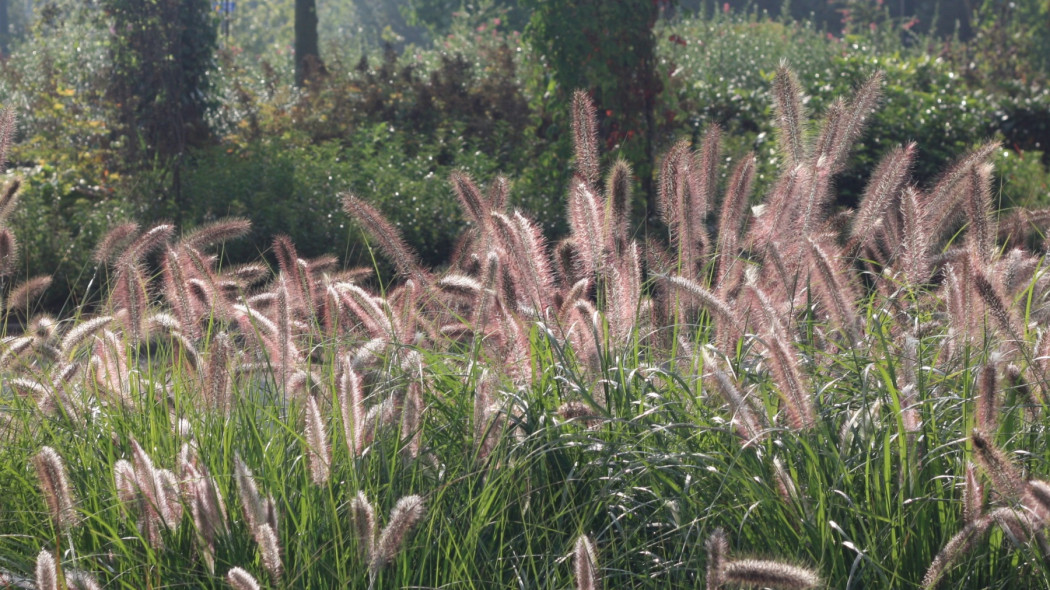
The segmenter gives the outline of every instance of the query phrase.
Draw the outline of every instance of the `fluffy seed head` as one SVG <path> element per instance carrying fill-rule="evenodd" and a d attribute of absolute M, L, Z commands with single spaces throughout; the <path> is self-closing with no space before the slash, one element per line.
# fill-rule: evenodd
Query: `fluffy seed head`
<path fill-rule="evenodd" d="M 259 584 L 252 575 L 245 570 L 239 567 L 235 567 L 227 572 L 227 582 L 236 590 L 260 590 Z"/>
<path fill-rule="evenodd" d="M 587 535 L 580 535 L 575 545 L 574 557 L 576 590 L 600 590 L 600 581 L 597 572 L 597 554 L 593 543 Z"/>
<path fill-rule="evenodd" d="M 251 471 L 238 454 L 235 458 L 235 477 L 241 501 L 245 520 L 251 530 L 255 530 L 258 526 L 266 521 L 266 507 L 256 485 Z"/>
<path fill-rule="evenodd" d="M 418 257 L 409 247 L 397 229 L 375 208 L 361 199 L 351 194 L 347 193 L 342 195 L 344 208 L 350 215 L 358 221 L 371 238 L 375 240 L 380 250 L 393 262 L 399 273 L 408 278 L 412 278 L 423 284 L 429 284 L 429 276 L 418 262 Z"/>
<path fill-rule="evenodd" d="M 978 477 L 976 465 L 968 462 L 966 467 L 962 497 L 965 522 L 969 523 L 974 521 L 981 517 L 983 510 L 983 499 L 984 493 L 983 486 Z"/>
<path fill-rule="evenodd" d="M 279 542 L 276 534 L 272 527 L 267 523 L 263 523 L 258 526 L 255 531 L 255 537 L 258 544 L 260 553 L 264 567 L 275 581 L 279 580 L 283 571 L 283 564 L 281 559 Z"/>
<path fill-rule="evenodd" d="M 64 462 L 56 451 L 52 447 L 44 446 L 38 454 L 33 457 L 32 461 L 37 473 L 53 523 L 57 529 L 66 529 L 76 524 L 77 518 L 74 508 L 74 502 L 68 479 Z"/>
<path fill-rule="evenodd" d="M 36 567 L 36 586 L 37 590 L 59 590 L 56 563 L 54 558 L 51 553 L 46 550 L 42 550 L 38 555 Z"/>
<path fill-rule="evenodd" d="M 20 311 L 24 312 L 28 311 L 35 301 L 52 283 L 52 276 L 37 276 L 22 282 L 9 293 L 6 308 L 11 311 Z"/>
<path fill-rule="evenodd" d="M 137 236 L 141 226 L 134 222 L 128 222 L 117 226 L 110 230 L 97 245 L 94 252 L 94 261 L 100 264 L 110 262 L 119 252 L 123 251 L 126 245 Z"/>
<path fill-rule="evenodd" d="M 599 177 L 597 111 L 588 94 L 580 89 L 574 93 L 572 108 L 572 127 L 576 161 L 575 168 L 577 172 L 587 183 L 591 187 L 596 187 Z"/>
<path fill-rule="evenodd" d="M 308 446 L 307 458 L 313 482 L 317 485 L 323 485 L 327 482 L 330 475 L 330 466 L 331 459 L 324 422 L 315 396 L 309 394 L 307 398 L 306 417 L 304 438 Z"/>
<path fill-rule="evenodd" d="M 998 410 L 997 395 L 997 373 L 996 364 L 990 360 L 984 364 L 978 377 L 977 392 L 975 401 L 976 409 L 976 421 L 977 427 L 986 432 L 994 432 L 996 428 Z"/>
<path fill-rule="evenodd" d="M 359 492 L 351 502 L 350 509 L 354 533 L 359 549 L 359 553 L 367 562 L 371 562 L 375 547 L 376 535 L 376 518 L 374 508 L 363 492 Z"/>
<path fill-rule="evenodd" d="M 1029 509 L 1044 523 L 1050 516 L 1050 483 L 1039 480 L 1032 480 L 1027 483 L 1023 503 Z"/>
<path fill-rule="evenodd" d="M 923 590 L 931 590 L 937 586 L 946 570 L 957 557 L 971 548 L 987 533 L 994 521 L 987 516 L 983 516 L 974 521 L 967 523 L 960 532 L 952 537 L 931 562 L 922 582 Z"/>
<path fill-rule="evenodd" d="M 101 585 L 88 573 L 74 570 L 66 573 L 65 578 L 68 590 L 102 590 Z"/>
<path fill-rule="evenodd" d="M 247 219 L 231 217 L 217 220 L 203 225 L 197 228 L 183 237 L 181 243 L 195 249 L 200 249 L 244 236 L 251 230 L 251 221 Z"/>
<path fill-rule="evenodd" d="M 14 271 L 17 263 L 18 249 L 18 245 L 17 240 L 9 228 L 4 227 L 0 229 L 0 276 L 8 276 Z"/>
<path fill-rule="evenodd" d="M 18 192 L 21 185 L 21 179 L 15 177 L 5 186 L 0 194 L 0 223 L 4 222 L 14 209 L 17 203 Z"/>
<path fill-rule="evenodd" d="M 723 528 L 716 528 L 705 542 L 705 546 L 707 553 L 706 576 L 706 588 L 710 590 L 716 590 L 720 589 L 725 580 L 723 571 L 727 556 L 729 547 L 728 538 Z"/>
<path fill-rule="evenodd" d="M 391 513 L 390 520 L 380 535 L 374 551 L 370 565 L 370 571 L 376 572 L 395 558 L 410 531 L 424 515 L 425 509 L 423 500 L 418 494 L 400 498 Z"/>
<path fill-rule="evenodd" d="M 786 165 L 789 169 L 803 162 L 805 155 L 805 145 L 803 129 L 805 114 L 802 99 L 802 90 L 797 78 L 787 65 L 782 63 L 776 73 L 773 84 L 773 92 L 778 138 Z"/>
<path fill-rule="evenodd" d="M 991 480 L 996 491 L 1009 501 L 1014 502 L 1021 500 L 1024 481 L 1020 472 L 1005 455 L 982 430 L 975 428 L 970 436 L 975 458 Z"/>
<path fill-rule="evenodd" d="M 726 582 L 758 587 L 771 587 L 786 590 L 804 590 L 820 586 L 822 580 L 816 573 L 808 569 L 776 561 L 746 559 L 724 563 L 723 574 Z"/>

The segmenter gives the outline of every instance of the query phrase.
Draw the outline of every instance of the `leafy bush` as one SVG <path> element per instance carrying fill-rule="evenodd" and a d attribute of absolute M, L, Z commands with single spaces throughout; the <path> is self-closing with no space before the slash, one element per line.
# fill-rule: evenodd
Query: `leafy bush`
<path fill-rule="evenodd" d="M 17 168 L 8 174 L 22 179 L 18 205 L 9 222 L 20 244 L 20 255 L 26 277 L 50 275 L 54 281 L 39 304 L 42 309 L 70 313 L 73 307 L 85 303 L 87 299 L 96 304 L 102 279 L 92 258 L 92 250 L 110 228 L 132 217 L 136 212 L 104 186 L 90 185 L 72 169 L 43 164 L 29 168 Z M 93 292 L 88 292 L 88 285 L 94 282 Z"/>
<path fill-rule="evenodd" d="M 702 127 L 713 122 L 724 126 L 738 142 L 738 153 L 753 148 L 763 157 L 759 166 L 768 182 L 775 163 L 768 115 L 773 104 L 767 81 L 782 59 L 796 69 L 811 113 L 822 114 L 833 98 L 858 86 L 877 69 L 888 73 L 881 108 L 875 113 L 865 141 L 854 154 L 846 171 L 837 178 L 844 203 L 854 203 L 865 180 L 865 174 L 890 148 L 921 139 L 914 178 L 921 184 L 929 184 L 954 155 L 1001 133 L 1012 148 L 1021 133 L 1040 134 L 1039 111 L 1048 103 L 1042 94 L 1026 100 L 969 86 L 966 78 L 947 61 L 900 46 L 895 54 L 876 50 L 863 36 L 830 39 L 804 24 L 758 20 L 755 16 L 728 14 L 710 20 L 688 19 L 667 24 L 659 33 L 661 60 L 668 82 L 663 113 L 665 136 L 674 136 L 681 121 L 688 121 L 695 142 Z M 1020 201 L 1005 201 L 1003 205 L 1032 202 L 1044 195 L 1013 193 Z M 1031 139 L 1017 146 L 1039 151 L 1040 141 Z M 1018 125 L 1014 118 L 1034 123 Z"/>
<path fill-rule="evenodd" d="M 38 20 L 26 41 L 0 65 L 0 102 L 18 112 L 20 131 L 19 140 L 8 155 L 17 164 L 31 166 L 42 160 L 55 167 L 74 169 L 90 183 L 98 182 L 106 169 L 116 170 L 112 151 L 121 145 L 112 138 L 112 105 L 104 97 L 110 71 L 108 48 L 110 34 L 100 21 L 100 12 L 79 2 L 58 3 L 54 18 Z"/>
<path fill-rule="evenodd" d="M 336 195 L 345 190 L 364 195 L 391 216 L 411 244 L 418 245 L 425 259 L 434 263 L 445 258 L 463 222 L 453 199 L 448 179 L 452 170 L 462 170 L 488 179 L 500 170 L 491 156 L 466 144 L 460 131 L 451 130 L 448 135 L 420 145 L 416 137 L 387 123 L 378 123 L 356 129 L 343 140 L 293 148 L 272 142 L 254 142 L 234 149 L 221 147 L 196 153 L 183 180 L 191 198 L 189 219 L 207 221 L 231 215 L 250 217 L 255 221 L 251 239 L 230 245 L 226 253 L 236 260 L 249 260 L 269 249 L 272 236 L 279 233 L 291 235 L 304 255 L 315 256 L 336 250 L 358 264 L 371 265 L 356 232 L 351 232 Z"/>
<path fill-rule="evenodd" d="M 215 215 L 252 211 L 262 237 L 280 231 L 291 235 L 307 253 L 328 251 L 333 239 L 347 239 L 342 219 L 328 217 L 336 191 L 348 189 L 372 196 L 430 261 L 438 261 L 450 247 L 462 221 L 449 199 L 448 173 L 460 169 L 487 175 L 498 172 L 511 176 L 531 169 L 530 162 L 553 159 L 548 141 L 536 137 L 536 121 L 518 73 L 517 35 L 503 35 L 494 22 L 491 31 L 471 31 L 477 38 L 459 39 L 452 51 L 420 51 L 400 59 L 391 50 L 377 58 L 364 56 L 353 67 L 339 60 L 329 60 L 330 76 L 315 81 L 306 93 L 292 92 L 281 84 L 279 72 L 271 71 L 260 80 L 233 55 L 225 66 L 231 74 L 224 83 L 224 108 L 217 126 L 225 135 L 225 145 L 196 155 L 183 177 L 187 192 L 192 194 L 194 214 Z M 553 226 L 561 214 L 543 205 L 558 197 L 568 181 L 568 168 L 564 166 L 516 182 L 510 199 L 543 212 L 541 222 Z"/>

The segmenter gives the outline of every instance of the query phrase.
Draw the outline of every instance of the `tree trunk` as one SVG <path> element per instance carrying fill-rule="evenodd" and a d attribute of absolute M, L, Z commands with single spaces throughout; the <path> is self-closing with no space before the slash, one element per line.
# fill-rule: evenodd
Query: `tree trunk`
<path fill-rule="evenodd" d="M 8 4 L 8 0 L 0 0 L 0 56 L 6 57 L 9 55 L 10 37 L 10 25 Z"/>
<path fill-rule="evenodd" d="M 295 39 L 294 43 L 295 57 L 295 83 L 297 87 L 302 87 L 311 76 L 321 71 L 323 67 L 320 59 L 318 37 L 318 21 L 316 9 L 316 0 L 295 0 Z"/>

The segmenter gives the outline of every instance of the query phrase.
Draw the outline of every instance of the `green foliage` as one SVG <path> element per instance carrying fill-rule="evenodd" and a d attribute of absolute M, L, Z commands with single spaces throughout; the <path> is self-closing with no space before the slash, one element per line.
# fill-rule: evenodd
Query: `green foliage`
<path fill-rule="evenodd" d="M 21 178 L 22 184 L 18 206 L 9 222 L 20 243 L 20 256 L 25 277 L 52 275 L 53 283 L 34 311 L 44 310 L 69 312 L 87 299 L 97 303 L 100 277 L 95 274 L 99 270 L 92 259 L 92 250 L 110 228 L 132 217 L 136 212 L 123 200 L 114 195 L 110 187 L 89 184 L 72 168 L 62 168 L 46 164 L 27 168 L 15 169 L 12 174 Z M 93 293 L 88 291 L 88 285 L 94 281 Z"/>
<path fill-rule="evenodd" d="M 477 1 L 455 0 L 408 0 L 402 10 L 410 24 L 426 27 L 435 42 L 453 31 L 458 18 L 468 14 L 479 24 L 491 18 L 498 18 L 501 24 L 513 30 L 522 30 L 529 19 L 527 12 L 518 5 L 518 0 L 483 0 Z"/>
<path fill-rule="evenodd" d="M 430 262 L 444 260 L 462 223 L 447 177 L 454 170 L 464 170 L 488 179 L 498 171 L 491 157 L 465 143 L 460 132 L 450 132 L 427 143 L 411 145 L 413 134 L 397 130 L 385 122 L 356 129 L 342 142 L 331 141 L 290 150 L 270 142 L 251 143 L 233 150 L 218 148 L 197 153 L 184 178 L 192 218 L 204 221 L 231 215 L 249 217 L 254 221 L 252 238 L 230 245 L 226 253 L 234 260 L 250 260 L 269 249 L 273 234 L 282 233 L 292 236 L 303 255 L 314 256 L 336 251 L 353 264 L 371 265 L 371 257 L 362 248 L 360 234 L 351 230 L 336 195 L 345 190 L 364 195 L 389 214 L 411 243 L 422 245 L 421 253 Z"/>
<path fill-rule="evenodd" d="M 979 71 L 980 75 L 992 83 L 1007 83 L 1011 80 L 1045 82 L 1050 75 L 1050 5 L 1043 0 L 1019 0 L 1007 2 L 1000 0 L 983 0 L 975 11 L 975 37 L 968 42 L 967 52 L 972 57 L 981 56 L 971 67 Z"/>
<path fill-rule="evenodd" d="M 108 56 L 109 34 L 101 23 L 99 11 L 76 2 L 62 5 L 53 18 L 39 20 L 28 38 L 12 56 L 3 62 L 0 78 L 0 100 L 17 111 L 23 134 L 9 156 L 15 162 L 28 165 L 43 161 L 52 166 L 74 169 L 91 183 L 97 181 L 105 167 L 112 163 L 111 108 L 104 98 L 110 70 Z"/>
<path fill-rule="evenodd" d="M 633 0 L 618 2 L 559 0 L 548 1 L 522 0 L 520 4 L 532 12 L 526 32 L 533 48 L 545 63 L 551 83 L 547 90 L 554 90 L 558 108 L 567 109 L 570 94 L 577 89 L 585 89 L 591 94 L 600 115 L 600 137 L 608 148 L 618 146 L 631 164 L 648 193 L 654 165 L 653 136 L 655 131 L 654 106 L 662 88 L 656 72 L 656 51 L 653 30 L 662 6 L 673 4 L 667 1 Z"/>
<path fill-rule="evenodd" d="M 1045 154 L 1039 151 L 1015 151 L 1007 149 L 1003 150 L 995 162 L 999 183 L 997 187 L 996 204 L 1005 208 L 1018 206 L 1027 207 L 1039 207 L 1050 203 L 1050 174 L 1043 163 L 1046 159 Z"/>
<path fill-rule="evenodd" d="M 473 32 L 477 39 L 461 40 L 447 51 L 420 52 L 400 62 L 393 51 L 349 65 L 338 59 L 329 61 L 330 75 L 314 81 L 307 93 L 290 92 L 281 82 L 282 74 L 272 71 L 261 79 L 234 57 L 223 66 L 229 74 L 223 82 L 225 112 L 220 112 L 216 125 L 228 141 L 224 146 L 197 153 L 182 177 L 195 219 L 232 214 L 251 214 L 263 241 L 274 233 L 289 233 L 307 253 L 330 252 L 332 243 L 344 244 L 347 236 L 340 213 L 331 218 L 337 192 L 350 189 L 377 201 L 429 261 L 439 261 L 449 249 L 463 222 L 450 199 L 449 174 L 458 168 L 487 177 L 499 172 L 512 176 L 531 170 L 536 159 L 553 160 L 548 143 L 531 137 L 535 123 L 518 76 L 516 34 L 505 35 L 495 29 Z M 560 211 L 543 205 L 558 197 L 569 176 L 565 164 L 539 175 L 530 175 L 515 184 L 510 200 L 542 212 L 540 221 L 550 226 L 560 219 Z M 240 253 L 251 254 L 269 245 L 256 242 Z"/>
<path fill-rule="evenodd" d="M 1001 133 L 1009 147 L 1041 151 L 1047 126 L 1039 117 L 1050 102 L 1045 90 L 1021 95 L 997 93 L 970 84 L 968 77 L 951 62 L 897 45 L 897 52 L 887 53 L 862 34 L 830 39 L 804 24 L 762 20 L 753 15 L 718 15 L 711 20 L 689 19 L 667 24 L 659 29 L 660 55 L 666 60 L 662 70 L 668 89 L 662 96 L 661 118 L 664 137 L 679 135 L 684 122 L 695 142 L 707 124 L 716 123 L 726 128 L 737 143 L 729 147 L 739 153 L 752 148 L 762 157 L 759 183 L 769 179 L 775 164 L 775 149 L 769 115 L 772 103 L 768 81 L 782 59 L 796 71 L 808 100 L 807 109 L 819 117 L 834 97 L 850 92 L 877 70 L 887 73 L 881 107 L 875 112 L 864 141 L 855 149 L 848 169 L 837 180 L 843 204 L 854 202 L 864 184 L 866 172 L 891 148 L 919 139 L 920 157 L 913 172 L 920 184 L 929 184 L 955 155 Z M 1030 203 L 1045 196 L 1035 182 L 1023 184 L 1036 192 L 1022 195 L 1020 187 L 1008 192 L 1002 206 Z"/>
<path fill-rule="evenodd" d="M 188 146 L 200 144 L 209 134 L 204 117 L 209 104 L 209 72 L 213 66 L 217 31 L 210 0 L 104 0 L 101 5 L 105 11 L 111 27 L 111 66 L 106 95 L 117 110 L 116 118 L 131 164 L 158 157 L 165 162 L 171 157 L 182 154 Z"/>

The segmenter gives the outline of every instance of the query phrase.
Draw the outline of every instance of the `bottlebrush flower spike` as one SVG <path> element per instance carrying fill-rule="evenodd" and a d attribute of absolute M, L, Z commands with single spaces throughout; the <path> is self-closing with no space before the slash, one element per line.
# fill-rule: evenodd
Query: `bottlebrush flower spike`
<path fill-rule="evenodd" d="M 929 216 L 929 227 L 933 242 L 937 242 L 944 231 L 950 229 L 951 223 L 965 208 L 959 208 L 959 201 L 967 195 L 967 191 L 959 190 L 959 184 L 967 180 L 973 166 L 979 166 L 985 162 L 1002 146 L 997 142 L 991 142 L 980 147 L 959 159 L 941 175 L 925 200 L 930 205 Z"/>
<path fill-rule="evenodd" d="M 976 466 L 972 463 L 968 462 L 966 466 L 962 495 L 962 499 L 964 518 L 965 523 L 972 523 L 982 516 L 983 512 L 984 490 L 983 486 L 978 477 Z"/>
<path fill-rule="evenodd" d="M 96 246 L 93 257 L 96 263 L 102 264 L 107 263 L 113 260 L 119 252 L 126 250 L 126 246 L 134 239 L 138 236 L 141 228 L 136 222 L 128 222 L 117 226 L 111 229 L 99 242 Z"/>
<path fill-rule="evenodd" d="M 839 121 L 835 134 L 836 141 L 832 143 L 832 148 L 827 155 L 831 163 L 832 172 L 837 173 L 844 169 L 849 151 L 855 142 L 860 138 L 867 120 L 877 105 L 882 93 L 882 85 L 885 77 L 883 71 L 877 71 L 858 89 Z"/>
<path fill-rule="evenodd" d="M 226 416 L 231 412 L 233 404 L 233 383 L 229 365 L 231 353 L 233 349 L 230 337 L 225 332 L 220 332 L 213 337 L 211 341 L 204 370 L 202 393 L 206 406 Z"/>
<path fill-rule="evenodd" d="M 725 580 L 725 577 L 723 572 L 728 554 L 729 545 L 727 536 L 723 528 L 716 528 L 705 542 L 705 546 L 707 554 L 706 573 L 706 588 L 712 590 L 717 590 L 721 588 Z"/>
<path fill-rule="evenodd" d="M 205 466 L 199 462 L 193 446 L 186 442 L 180 452 L 179 467 L 184 499 L 188 504 L 196 531 L 200 554 L 210 573 L 214 574 L 215 566 L 215 542 L 217 536 L 225 536 L 228 532 L 228 517 L 222 496 L 215 481 L 209 474 Z"/>
<path fill-rule="evenodd" d="M 418 262 L 418 257 L 408 246 L 399 232 L 378 210 L 359 198 L 349 193 L 342 194 L 344 208 L 350 216 L 356 219 L 367 233 L 376 241 L 379 248 L 394 264 L 398 272 L 405 277 L 415 279 L 422 285 L 430 284 L 429 275 Z"/>
<path fill-rule="evenodd" d="M 571 234 L 578 253 L 576 260 L 576 268 L 579 276 L 589 278 L 595 275 L 599 270 L 604 268 L 605 253 L 602 235 L 603 221 L 601 208 L 596 196 L 580 176 L 576 176 L 571 182 L 568 208 Z"/>
<path fill-rule="evenodd" d="M 741 230 L 744 220 L 745 211 L 755 177 L 757 160 L 753 152 L 746 155 L 734 169 L 731 175 L 723 201 L 719 217 L 717 254 L 718 258 L 717 286 L 719 296 L 727 296 L 727 279 L 730 268 L 736 261 Z"/>
<path fill-rule="evenodd" d="M 856 295 L 849 282 L 849 271 L 841 265 L 842 256 L 829 254 L 829 249 L 837 247 L 833 244 L 822 244 L 810 237 L 808 255 L 811 272 L 811 282 L 830 316 L 841 332 L 849 338 L 852 343 L 860 342 L 862 336 L 855 307 Z"/>
<path fill-rule="evenodd" d="M 66 573 L 65 578 L 68 590 L 102 590 L 101 585 L 97 582 L 93 576 L 85 572 L 73 570 Z"/>
<path fill-rule="evenodd" d="M 36 566 L 36 590 L 59 590 L 58 581 L 57 569 L 55 560 L 51 553 L 46 550 L 43 550 L 38 554 Z"/>
<path fill-rule="evenodd" d="M 982 539 L 994 523 L 993 519 L 986 515 L 971 522 L 966 523 L 962 530 L 955 534 L 932 560 L 922 581 L 923 590 L 930 590 L 936 588 L 949 565 L 959 556 L 968 551 Z"/>
<path fill-rule="evenodd" d="M 371 563 L 375 549 L 376 537 L 376 520 L 375 509 L 364 494 L 360 490 L 351 503 L 350 509 L 354 535 L 358 545 L 359 553 L 367 563 Z"/>
<path fill-rule="evenodd" d="M 308 394 L 306 409 L 304 439 L 307 445 L 307 459 L 312 480 L 317 485 L 323 485 L 329 480 L 331 456 L 324 422 L 315 396 Z"/>
<path fill-rule="evenodd" d="M 369 568 L 373 575 L 380 569 L 395 558 L 405 541 L 409 533 L 422 518 L 425 512 L 424 501 L 419 495 L 412 495 L 401 498 L 392 510 L 388 524 L 379 535 Z"/>
<path fill-rule="evenodd" d="M 271 576 L 275 583 L 280 579 L 283 572 L 283 563 L 281 558 L 280 545 L 275 530 L 267 523 L 262 523 L 254 530 L 254 537 L 259 546 L 259 550 L 263 565 Z"/>
<path fill-rule="evenodd" d="M 480 230 L 484 231 L 490 222 L 491 207 L 489 202 L 483 196 L 471 177 L 466 172 L 454 171 L 450 175 L 450 181 L 463 209 Z"/>
<path fill-rule="evenodd" d="M 911 143 L 904 147 L 898 147 L 882 158 L 866 185 L 861 199 L 859 208 L 854 217 L 851 230 L 851 239 L 858 243 L 863 243 L 870 238 L 872 231 L 889 210 L 891 205 L 903 189 L 908 177 L 908 173 L 916 151 L 916 143 Z M 910 223 L 919 223 L 922 219 L 912 219 Z M 905 223 L 910 222 L 906 218 Z"/>
<path fill-rule="evenodd" d="M 786 63 L 782 63 L 775 74 L 773 85 L 773 93 L 778 139 L 785 162 L 785 167 L 789 169 L 803 162 L 805 158 L 805 149 L 804 130 L 805 114 L 802 98 L 802 91 L 796 75 L 787 67 Z"/>
<path fill-rule="evenodd" d="M 816 412 L 810 392 L 804 385 L 796 356 L 781 332 L 772 332 L 766 335 L 767 357 L 774 380 L 778 387 L 778 393 L 784 402 L 783 408 L 791 427 L 800 430 L 812 428 L 816 423 Z"/>
<path fill-rule="evenodd" d="M 203 248 L 239 238 L 248 234 L 251 229 L 251 220 L 243 218 L 230 217 L 216 220 L 202 225 L 182 237 L 180 244 L 199 250 Z"/>
<path fill-rule="evenodd" d="M 726 372 L 720 369 L 717 362 L 711 355 L 704 353 L 704 367 L 710 372 L 709 380 L 733 413 L 732 421 L 744 442 L 745 447 L 763 439 L 767 436 L 768 423 L 766 424 L 765 416 L 759 413 L 747 402 L 734 381 Z"/>
<path fill-rule="evenodd" d="M 6 277 L 11 275 L 15 270 L 18 260 L 18 243 L 16 237 L 9 228 L 4 227 L 0 227 L 0 277 Z"/>
<path fill-rule="evenodd" d="M 576 160 L 575 169 L 590 189 L 597 187 L 599 176 L 598 134 L 597 123 L 597 111 L 589 95 L 581 90 L 576 90 L 573 96 L 572 111 L 572 124 L 573 140 Z"/>
<path fill-rule="evenodd" d="M 979 373 L 975 401 L 976 426 L 983 432 L 992 432 L 996 430 L 998 414 L 998 374 L 996 363 L 992 360 L 988 360 L 984 365 Z"/>
<path fill-rule="evenodd" d="M 227 572 L 227 582 L 236 590 L 260 590 L 260 586 L 254 577 L 245 570 L 239 567 L 234 567 Z"/>
<path fill-rule="evenodd" d="M 822 582 L 819 576 L 814 572 L 808 569 L 776 561 L 748 559 L 726 562 L 723 567 L 723 575 L 726 583 L 742 585 L 753 587 L 768 587 L 786 590 L 804 590 L 820 586 Z"/>
<path fill-rule="evenodd" d="M 618 159 L 614 164 L 608 175 L 606 183 L 606 222 L 605 226 L 606 234 L 606 245 L 612 252 L 621 249 L 621 245 L 627 243 L 631 208 L 632 187 L 631 182 L 632 172 L 628 163 L 622 159 Z"/>
<path fill-rule="evenodd" d="M 59 454 L 52 447 L 45 446 L 32 459 L 52 520 L 56 528 L 60 530 L 67 529 L 75 525 L 79 521 L 74 509 L 75 501 L 69 483 L 65 465 Z"/>
<path fill-rule="evenodd" d="M 970 167 L 967 174 L 966 183 L 968 196 L 964 205 L 970 224 L 967 239 L 971 252 L 977 260 L 986 261 L 992 256 L 995 246 L 994 242 L 996 235 L 992 218 L 991 185 L 993 166 L 988 163 L 979 163 Z"/>
<path fill-rule="evenodd" d="M 498 174 L 488 185 L 487 197 L 492 211 L 496 212 L 500 212 L 506 209 L 510 186 L 510 182 L 507 177 Z"/>
<path fill-rule="evenodd" d="M 352 456 L 357 456 L 364 450 L 365 424 L 365 417 L 367 413 L 364 401 L 361 379 L 354 369 L 353 358 L 349 355 L 345 355 L 341 361 L 339 378 L 337 384 L 337 395 L 344 432 L 345 440 Z"/>
<path fill-rule="evenodd" d="M 1009 501 L 1016 502 L 1021 499 L 1024 489 L 1024 480 L 1019 470 L 982 430 L 975 428 L 972 432 L 970 438 L 973 446 L 975 458 L 991 480 L 996 491 Z"/>
<path fill-rule="evenodd" d="M 574 557 L 576 590 L 600 590 L 600 578 L 597 572 L 598 564 L 596 551 L 593 543 L 587 535 L 581 535 L 575 544 Z"/>
<path fill-rule="evenodd" d="M 690 279 L 679 276 L 658 276 L 657 278 L 662 282 L 700 303 L 700 305 L 715 317 L 719 323 L 728 325 L 719 327 L 721 329 L 732 328 L 736 330 L 743 330 L 743 326 L 736 314 L 725 301 L 721 300 L 713 293 Z"/>
<path fill-rule="evenodd" d="M 8 296 L 6 303 L 6 309 L 9 311 L 17 311 L 28 313 L 36 299 L 52 284 L 52 277 L 44 275 L 31 278 L 22 282 L 12 290 Z"/>
<path fill-rule="evenodd" d="M 419 374 L 413 376 L 405 394 L 402 407 L 401 436 L 408 439 L 403 450 L 410 458 L 415 458 L 419 456 L 422 441 L 422 437 L 423 391 L 424 382 L 425 378 L 420 370 Z"/>
<path fill-rule="evenodd" d="M 683 140 L 675 144 L 664 157 L 661 167 L 658 183 L 657 208 L 662 220 L 668 229 L 671 249 L 677 258 L 678 272 L 691 279 L 695 278 L 695 251 L 691 245 L 691 234 L 690 224 L 695 222 L 689 215 L 689 186 L 692 164 L 692 156 L 689 143 Z"/>
<path fill-rule="evenodd" d="M 234 475 L 242 505 L 243 515 L 249 529 L 253 531 L 260 525 L 267 521 L 267 507 L 256 485 L 251 471 L 238 454 L 235 454 L 234 463 L 235 468 Z"/>
<path fill-rule="evenodd" d="M 921 194 L 914 187 L 906 187 L 901 197 L 900 214 L 902 221 L 902 234 L 903 248 L 900 265 L 909 284 L 917 286 L 926 283 L 930 277 L 930 263 L 929 256 L 930 244 L 928 222 Z"/>

